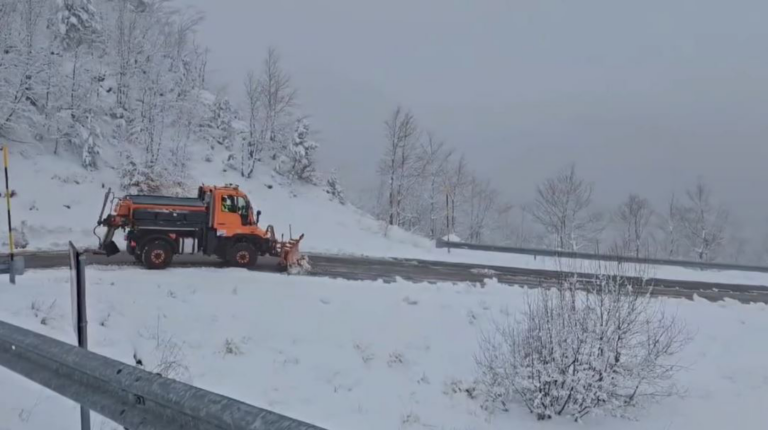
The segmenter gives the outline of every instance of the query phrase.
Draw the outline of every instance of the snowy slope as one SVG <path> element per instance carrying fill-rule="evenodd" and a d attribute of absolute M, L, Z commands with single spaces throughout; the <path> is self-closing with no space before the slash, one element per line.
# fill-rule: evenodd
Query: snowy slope
<path fill-rule="evenodd" d="M 434 245 L 426 239 L 397 230 L 384 238 L 381 223 L 351 206 L 343 206 L 332 200 L 321 188 L 302 184 L 291 185 L 283 178 L 266 168 L 258 169 L 253 179 L 245 180 L 236 172 L 224 172 L 220 158 L 210 163 L 202 161 L 202 155 L 194 154 L 188 195 L 195 195 L 197 186 L 201 183 L 216 184 L 237 183 L 247 192 L 256 208 L 262 210 L 262 224 L 274 224 L 278 235 L 283 233 L 287 239 L 291 226 L 295 237 L 302 233 L 307 234 L 306 249 L 334 253 L 346 252 L 382 256 L 397 255 L 404 249 L 431 249 Z M 14 225 L 20 227 L 22 222 L 26 222 L 25 230 L 29 241 L 28 250 L 63 249 L 69 239 L 82 247 L 94 247 L 98 241 L 92 234 L 107 187 L 119 189 L 115 171 L 107 165 L 97 172 L 87 172 L 78 165 L 77 161 L 55 156 L 36 146 L 15 146 L 11 153 L 11 188 L 18 193 L 12 200 Z M 7 243 L 7 232 L 3 231 L 0 238 Z"/>
<path fill-rule="evenodd" d="M 176 351 L 176 376 L 196 385 L 335 430 L 352 429 L 388 430 L 393 429 L 592 429 L 759 430 L 768 422 L 768 345 L 760 340 L 768 330 L 768 306 L 661 299 L 698 334 L 680 359 L 688 368 L 679 379 L 689 394 L 639 412 L 639 421 L 589 416 L 583 425 L 562 419 L 540 423 L 517 404 L 509 412 L 489 416 L 476 403 L 451 388 L 473 381 L 477 333 L 491 317 L 520 309 L 525 290 L 488 283 L 483 287 L 466 285 L 353 282 L 265 274 L 229 269 L 173 269 L 159 274 L 137 269 L 92 268 L 88 270 L 90 339 L 93 350 L 133 365 L 134 351 L 151 370 L 157 365 L 160 353 Z M 15 288 L 0 280 L 0 319 L 73 343 L 74 336 L 70 325 L 67 270 L 30 271 Z M 0 368 L 0 428 L 10 430 L 63 430 L 77 427 L 78 409 L 74 404 Z M 95 421 L 93 429 L 117 428 Z"/>
<path fill-rule="evenodd" d="M 278 234 L 307 234 L 301 249 L 306 251 L 386 257 L 412 258 L 538 269 L 575 271 L 588 273 L 597 270 L 597 263 L 590 261 L 547 258 L 478 251 L 436 249 L 432 241 L 396 228 L 390 229 L 385 237 L 383 224 L 350 205 L 340 205 L 319 187 L 289 182 L 269 168 L 260 166 L 253 178 L 245 180 L 235 171 L 223 171 L 223 153 L 211 162 L 205 162 L 199 145 L 192 145 L 192 165 L 187 193 L 194 196 L 199 183 L 218 184 L 237 183 L 247 192 L 256 208 L 262 210 L 262 224 L 273 224 Z M 82 247 L 96 247 L 97 241 L 92 232 L 107 188 L 119 189 L 115 171 L 109 165 L 108 147 L 100 171 L 87 172 L 79 166 L 78 160 L 55 156 L 35 145 L 18 145 L 12 148 L 11 163 L 11 186 L 18 194 L 13 200 L 14 225 L 19 226 L 24 222 L 30 250 L 64 249 L 69 240 Z M 662 266 L 648 267 L 625 265 L 627 273 L 669 279 L 768 286 L 768 273 L 701 271 L 692 269 Z M 0 242 L 7 242 L 4 230 L 0 235 Z"/>

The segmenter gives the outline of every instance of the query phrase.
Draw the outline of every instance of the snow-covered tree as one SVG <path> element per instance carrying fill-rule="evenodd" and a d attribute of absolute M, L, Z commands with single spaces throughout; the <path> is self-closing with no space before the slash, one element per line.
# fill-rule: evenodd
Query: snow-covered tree
<path fill-rule="evenodd" d="M 662 238 L 659 247 L 664 258 L 674 259 L 680 257 L 682 251 L 683 233 L 683 222 L 682 224 L 683 209 L 679 201 L 673 193 L 664 212 L 660 218 L 658 229 Z"/>
<path fill-rule="evenodd" d="M 88 170 L 94 170 L 98 167 L 96 158 L 101 152 L 101 148 L 98 142 L 102 139 L 101 131 L 95 121 L 91 112 L 86 112 L 82 120 L 82 124 L 78 122 L 77 128 L 82 146 L 82 166 Z"/>
<path fill-rule="evenodd" d="M 420 131 L 414 115 L 399 105 L 385 122 L 386 150 L 384 155 L 380 162 L 379 171 L 385 181 L 383 185 L 387 188 L 386 217 L 388 225 L 406 227 L 412 222 L 412 214 L 404 203 L 409 196 L 409 192 L 418 179 L 414 169 L 417 164 L 416 154 L 420 137 Z"/>
<path fill-rule="evenodd" d="M 633 193 L 621 204 L 614 214 L 614 220 L 620 235 L 618 243 L 619 250 L 622 255 L 631 255 L 637 257 L 648 256 L 650 250 L 651 240 L 649 228 L 654 212 L 648 200 L 638 195 Z"/>
<path fill-rule="evenodd" d="M 447 148 L 445 142 L 438 140 L 433 133 L 428 132 L 420 147 L 418 154 L 419 171 L 423 179 L 420 184 L 420 189 L 417 194 L 419 203 L 421 207 L 420 214 L 419 230 L 433 240 L 439 238 L 445 230 L 445 216 L 446 212 L 445 201 L 445 177 L 448 173 L 448 169 L 453 153 L 452 149 Z"/>
<path fill-rule="evenodd" d="M 293 139 L 287 152 L 282 158 L 282 164 L 281 171 L 290 178 L 295 178 L 301 181 L 312 183 L 316 182 L 316 173 L 314 157 L 314 153 L 319 147 L 317 143 L 311 139 L 309 122 L 304 118 L 300 118 L 296 122 Z"/>
<path fill-rule="evenodd" d="M 58 30 L 62 45 L 67 49 L 77 49 L 84 44 L 91 43 L 96 40 L 101 29 L 101 24 L 92 0 L 56 0 L 58 7 L 57 22 Z"/>
<path fill-rule="evenodd" d="M 325 190 L 331 197 L 343 205 L 346 204 L 346 199 L 344 193 L 343 188 L 338 178 L 336 170 L 333 170 L 328 177 L 326 181 L 326 186 Z"/>
<path fill-rule="evenodd" d="M 209 113 L 202 121 L 201 126 L 203 137 L 209 144 L 211 148 L 222 147 L 229 151 L 233 150 L 236 137 L 235 121 L 238 119 L 236 111 L 227 97 L 219 96 L 214 101 Z"/>
<path fill-rule="evenodd" d="M 237 111 L 224 96 L 212 102 L 205 90 L 207 51 L 195 41 L 194 34 L 202 16 L 175 9 L 169 0 L 0 0 L 0 137 L 23 141 L 34 139 L 46 145 L 57 155 L 76 155 L 85 169 L 92 170 L 108 164 L 119 172 L 127 188 L 158 192 L 177 190 L 186 180 L 192 145 L 201 140 L 224 152 L 229 164 L 240 163 L 242 176 L 250 176 L 264 151 L 272 161 L 287 157 L 295 157 L 298 175 L 308 179 L 314 147 L 309 139 L 297 143 L 293 139 L 296 93 L 275 49 L 269 49 L 262 69 L 253 79 L 254 113 L 246 112 L 241 122 Z M 245 142 L 243 154 L 227 152 L 236 150 L 239 142 Z M 123 155 L 115 162 L 109 158 L 112 154 Z"/>
<path fill-rule="evenodd" d="M 292 85 L 290 76 L 282 67 L 279 53 L 274 47 L 270 47 L 265 59 L 261 83 L 265 133 L 268 140 L 273 159 L 277 158 L 284 149 L 287 141 L 288 132 L 293 114 L 292 110 L 296 106 L 297 92 Z"/>
<path fill-rule="evenodd" d="M 258 74 L 252 71 L 247 75 L 245 82 L 246 100 L 246 109 L 249 127 L 247 135 L 242 136 L 241 143 L 241 174 L 245 177 L 251 177 L 255 168 L 256 162 L 260 160 L 262 152 L 266 150 L 270 160 L 278 161 L 288 152 L 291 145 L 291 136 L 290 129 L 294 116 L 294 109 L 297 103 L 297 91 L 292 85 L 290 76 L 282 67 L 279 54 L 275 48 L 269 48 L 263 63 L 262 71 Z"/>
<path fill-rule="evenodd" d="M 691 253 L 700 261 L 713 261 L 717 256 L 717 252 L 722 248 L 726 235 L 726 231 L 729 213 L 723 206 L 715 204 L 712 200 L 712 192 L 710 186 L 699 179 L 694 187 L 686 191 L 687 200 L 681 210 L 681 222 L 687 243 Z"/>
<path fill-rule="evenodd" d="M 45 21 L 46 5 L 43 0 L 12 1 L 6 0 L 0 3 L 0 137 L 16 132 L 34 131 L 38 125 L 40 105 L 40 70 L 42 61 L 42 51 L 40 47 L 45 30 Z"/>
<path fill-rule="evenodd" d="M 575 165 L 571 164 L 568 168 L 564 169 L 555 176 L 547 179 L 536 188 L 536 198 L 529 208 L 531 214 L 536 221 L 551 235 L 552 245 L 561 250 L 578 250 L 594 240 L 601 233 L 604 226 L 600 215 L 589 211 L 592 199 L 593 185 L 586 182 L 576 174 Z"/>
<path fill-rule="evenodd" d="M 240 169 L 241 175 L 246 178 L 251 178 L 264 146 L 265 136 L 265 130 L 262 125 L 264 115 L 262 110 L 261 89 L 259 81 L 255 73 L 251 71 L 247 76 L 244 83 L 246 98 L 246 111 L 248 127 L 247 132 L 240 135 L 240 160 L 241 164 Z"/>

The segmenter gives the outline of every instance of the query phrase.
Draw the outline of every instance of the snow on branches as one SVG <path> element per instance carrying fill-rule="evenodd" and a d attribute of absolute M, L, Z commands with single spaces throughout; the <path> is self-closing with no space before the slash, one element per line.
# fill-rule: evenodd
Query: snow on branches
<path fill-rule="evenodd" d="M 281 161 L 278 170 L 287 177 L 309 183 L 315 183 L 317 179 L 314 157 L 314 152 L 318 149 L 319 145 L 310 138 L 310 126 L 306 119 L 301 118 L 296 121 L 293 138 L 285 154 L 281 157 Z"/>
<path fill-rule="evenodd" d="M 62 44 L 67 50 L 77 49 L 85 43 L 89 43 L 94 41 L 101 29 L 101 24 L 96 9 L 94 8 L 92 0 L 57 0 L 58 9 L 57 20 L 59 36 Z"/>
<path fill-rule="evenodd" d="M 628 416 L 631 408 L 653 400 L 659 401 L 679 393 L 674 377 L 682 369 L 676 360 L 677 354 L 693 340 L 683 322 L 664 308 L 664 302 L 653 299 L 622 275 L 607 274 L 590 283 L 565 282 L 559 288 L 535 290 L 526 300 L 524 310 L 511 321 L 497 322 L 481 336 L 476 361 L 480 391 L 487 408 L 506 410 L 511 403 L 520 402 L 541 421 L 563 414 L 579 420 L 592 412 Z"/>
<path fill-rule="evenodd" d="M 330 195 L 332 199 L 334 199 L 343 205 L 346 204 L 346 198 L 341 184 L 338 178 L 335 169 L 329 176 L 326 181 L 326 187 L 325 189 L 326 193 Z"/>

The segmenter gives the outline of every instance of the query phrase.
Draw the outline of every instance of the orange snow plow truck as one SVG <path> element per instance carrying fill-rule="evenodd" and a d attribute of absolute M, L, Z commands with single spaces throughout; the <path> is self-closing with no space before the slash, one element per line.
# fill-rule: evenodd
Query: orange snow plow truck
<path fill-rule="evenodd" d="M 306 259 L 299 253 L 299 244 L 304 235 L 288 241 L 278 240 L 271 224 L 264 229 L 259 226 L 261 210 L 255 212 L 246 194 L 235 185 L 228 184 L 222 187 L 204 185 L 199 187 L 197 197 L 188 198 L 148 195 L 128 195 L 117 199 L 111 189 L 107 191 L 96 228 L 107 227 L 103 237 L 99 237 L 99 250 L 111 256 L 121 251 L 113 239 L 117 229 L 125 231 L 126 251 L 147 268 L 156 270 L 168 268 L 175 255 L 200 253 L 218 258 L 236 267 L 249 267 L 255 265 L 258 256 L 270 255 L 279 258 L 279 267 L 289 271 L 306 264 Z M 105 208 L 111 200 L 113 208 L 108 215 L 104 217 Z"/>

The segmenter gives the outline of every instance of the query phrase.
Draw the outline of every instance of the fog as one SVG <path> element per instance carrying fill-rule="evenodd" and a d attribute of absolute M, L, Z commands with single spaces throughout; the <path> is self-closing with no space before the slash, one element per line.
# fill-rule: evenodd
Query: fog
<path fill-rule="evenodd" d="M 768 3 L 752 0 L 729 2 L 710 0 L 650 0 L 642 2 L 591 1 L 425 0 L 328 0 L 324 1 L 176 0 L 203 10 L 207 16 L 199 33 L 201 43 L 210 47 L 209 78 L 237 101 L 242 99 L 242 79 L 249 68 L 258 69 L 268 46 L 277 46 L 298 90 L 303 109 L 320 133 L 322 169 L 337 167 L 350 193 L 368 191 L 376 185 L 375 168 L 383 147 L 383 119 L 399 102 L 413 110 L 422 126 L 468 155 L 474 170 L 491 180 L 513 204 L 530 200 L 536 183 L 569 162 L 575 162 L 581 174 L 595 183 L 595 202 L 607 210 L 632 191 L 648 196 L 657 206 L 702 176 L 713 185 L 716 195 L 746 227 L 768 224 L 768 201 L 755 191 L 767 182 L 768 138 L 768 25 Z"/>

